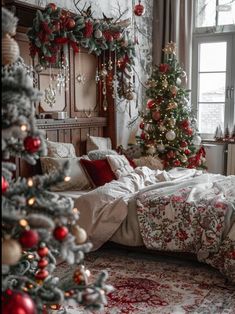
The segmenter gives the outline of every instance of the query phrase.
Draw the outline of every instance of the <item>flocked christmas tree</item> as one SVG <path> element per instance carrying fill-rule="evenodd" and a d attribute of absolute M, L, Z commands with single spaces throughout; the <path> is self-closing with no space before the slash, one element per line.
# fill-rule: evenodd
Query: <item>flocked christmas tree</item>
<path fill-rule="evenodd" d="M 196 119 L 191 116 L 191 111 L 188 104 L 189 94 L 189 90 L 183 87 L 182 80 L 186 77 L 186 73 L 181 67 L 178 62 L 175 55 L 175 43 L 171 42 L 163 49 L 164 53 L 164 63 L 155 67 L 151 76 L 148 80 L 146 94 L 148 98 L 146 109 L 140 113 L 142 120 L 139 126 L 142 131 L 140 135 L 137 139 L 140 143 L 145 154 L 156 155 L 161 159 L 165 168 L 178 167 L 199 168 L 197 167 L 205 168 L 205 152 L 203 147 L 199 147 L 202 138 L 197 134 L 196 123 Z"/>
<path fill-rule="evenodd" d="M 45 153 L 46 149 L 42 135 L 36 126 L 34 114 L 34 102 L 39 100 L 40 93 L 33 88 L 29 70 L 19 56 L 19 48 L 16 42 L 12 37 L 15 33 L 17 20 L 10 12 L 2 7 L 2 158 L 2 294 L 2 313 L 7 314 L 24 314 L 47 313 L 72 299 L 83 306 L 95 309 L 102 307 L 106 302 L 106 293 L 112 290 L 112 286 L 105 284 L 107 276 L 106 272 L 102 272 L 94 283 L 89 282 L 89 270 L 85 268 L 83 261 L 85 253 L 91 249 L 91 243 L 86 243 L 86 233 L 78 224 L 79 214 L 71 199 L 59 196 L 49 191 L 49 186 L 69 178 L 66 174 L 70 166 L 66 164 L 64 168 L 52 174 L 43 176 L 38 175 L 30 178 L 14 178 L 15 164 L 10 162 L 9 158 L 19 156 L 31 164 L 35 164 L 39 155 Z M 61 283 L 58 277 L 53 276 L 53 272 L 56 268 L 57 256 L 62 261 L 66 261 L 68 265 L 77 264 L 77 268 L 66 281 Z"/>

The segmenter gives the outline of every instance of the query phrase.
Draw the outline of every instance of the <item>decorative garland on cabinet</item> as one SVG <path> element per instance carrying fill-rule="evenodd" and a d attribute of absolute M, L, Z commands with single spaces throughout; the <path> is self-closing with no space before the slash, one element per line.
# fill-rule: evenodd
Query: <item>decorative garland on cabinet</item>
<path fill-rule="evenodd" d="M 70 45 L 75 53 L 79 53 L 79 48 L 82 47 L 88 49 L 88 52 L 98 56 L 103 55 L 110 55 L 108 62 L 102 64 L 102 68 L 96 75 L 96 81 L 106 82 L 106 79 L 110 80 L 110 75 L 112 82 L 114 99 L 118 95 L 120 99 L 133 100 L 133 90 L 131 85 L 132 73 L 132 66 L 134 66 L 135 50 L 135 42 L 129 38 L 127 28 L 130 25 L 128 20 L 117 22 L 107 18 L 101 20 L 95 19 L 87 12 L 82 11 L 79 15 L 73 15 L 69 12 L 56 6 L 54 3 L 49 3 L 43 11 L 38 10 L 32 26 L 27 33 L 30 43 L 30 54 L 32 58 L 38 57 L 39 64 L 35 67 L 39 68 L 42 67 L 60 66 L 65 62 L 66 56 L 64 52 L 65 45 Z M 114 57 L 113 64 L 111 57 L 111 52 Z"/>

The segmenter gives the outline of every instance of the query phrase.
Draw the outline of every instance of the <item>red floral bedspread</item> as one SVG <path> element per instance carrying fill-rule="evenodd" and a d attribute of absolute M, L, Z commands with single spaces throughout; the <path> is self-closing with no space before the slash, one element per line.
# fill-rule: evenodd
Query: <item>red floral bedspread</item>
<path fill-rule="evenodd" d="M 137 197 L 137 212 L 140 229 L 143 240 L 147 248 L 152 249 L 169 251 L 190 252 L 195 253 L 199 261 L 205 262 L 219 270 L 235 283 L 235 176 L 229 176 L 210 183 L 185 186 L 177 189 L 176 184 L 174 191 L 168 189 L 165 194 L 163 190 L 152 190 L 142 194 Z"/>

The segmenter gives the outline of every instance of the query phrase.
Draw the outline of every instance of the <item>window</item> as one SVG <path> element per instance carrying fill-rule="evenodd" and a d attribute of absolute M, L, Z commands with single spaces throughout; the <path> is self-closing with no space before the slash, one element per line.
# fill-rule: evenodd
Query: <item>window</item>
<path fill-rule="evenodd" d="M 221 125 L 222 131 L 227 125 L 231 131 L 235 121 L 234 115 L 235 113 L 234 95 L 235 73 L 235 1 L 215 0 L 198 0 L 196 6 L 195 13 L 195 29 L 193 39 L 192 97 L 192 102 L 197 113 L 199 131 L 204 138 L 209 138 L 213 137 L 217 126 Z"/>

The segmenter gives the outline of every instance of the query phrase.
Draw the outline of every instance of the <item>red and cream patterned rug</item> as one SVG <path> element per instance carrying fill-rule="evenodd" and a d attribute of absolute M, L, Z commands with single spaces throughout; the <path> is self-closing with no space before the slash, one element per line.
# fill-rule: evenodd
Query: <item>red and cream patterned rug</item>
<path fill-rule="evenodd" d="M 119 250 L 102 249 L 102 250 L 86 255 L 86 266 L 94 276 L 105 268 L 109 274 L 108 283 L 112 284 L 116 289 L 108 297 L 108 304 L 103 311 L 97 312 L 104 314 L 182 314 L 186 313 L 201 314 L 235 314 L 235 286 L 229 285 L 223 276 L 216 270 L 206 265 L 200 263 L 155 255 Z M 87 314 L 92 312 L 70 306 L 66 308 L 69 314 Z M 64 268 L 64 263 L 60 267 L 64 278 L 73 271 L 72 269 Z"/>

